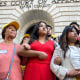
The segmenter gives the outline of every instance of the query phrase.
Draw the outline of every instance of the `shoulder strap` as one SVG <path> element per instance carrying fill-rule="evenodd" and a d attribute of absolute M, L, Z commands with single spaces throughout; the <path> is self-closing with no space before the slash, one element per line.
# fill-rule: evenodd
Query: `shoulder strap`
<path fill-rule="evenodd" d="M 16 44 L 14 44 L 14 47 L 12 59 L 10 65 L 8 73 L 8 74 L 7 78 L 9 76 L 11 69 L 14 57 L 15 52 Z"/>

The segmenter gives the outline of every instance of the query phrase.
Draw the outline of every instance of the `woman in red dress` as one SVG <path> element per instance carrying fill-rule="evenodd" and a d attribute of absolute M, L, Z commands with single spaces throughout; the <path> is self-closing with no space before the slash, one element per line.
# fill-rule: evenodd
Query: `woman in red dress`
<path fill-rule="evenodd" d="M 19 55 L 20 53 L 24 53 L 20 55 L 24 56 L 29 57 L 29 60 L 26 67 L 24 75 L 24 80 L 56 80 L 56 76 L 53 74 L 52 73 L 50 69 L 50 63 L 52 55 L 54 50 L 54 46 L 53 42 L 54 41 L 48 40 L 47 35 L 47 27 L 45 22 L 41 21 L 38 23 L 37 23 L 32 33 L 31 38 L 30 44 L 31 50 L 27 50 L 25 51 L 24 49 L 20 49 L 19 51 Z M 42 52 L 44 53 L 41 53 Z"/>

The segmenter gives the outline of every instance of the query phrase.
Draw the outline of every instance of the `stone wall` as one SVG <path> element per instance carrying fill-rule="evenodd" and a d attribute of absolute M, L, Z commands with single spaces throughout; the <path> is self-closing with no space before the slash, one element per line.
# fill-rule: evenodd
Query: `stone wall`
<path fill-rule="evenodd" d="M 53 27 L 53 33 L 58 36 L 61 34 L 65 26 L 70 24 L 73 21 L 77 21 L 80 25 L 80 2 L 63 3 L 51 3 L 52 0 L 43 0 L 45 1 L 44 3 L 40 2 L 38 2 L 42 0 L 37 1 L 39 0 L 31 0 L 30 1 L 33 1 L 31 4 L 31 2 L 27 3 L 29 2 L 26 2 L 26 4 L 28 3 L 28 5 L 24 6 L 20 6 L 22 5 L 19 3 L 21 0 L 0 0 L 0 3 L 2 2 L 4 3 L 2 5 L 0 4 L 0 42 L 2 41 L 1 34 L 1 30 L 2 26 L 6 23 L 8 23 L 14 20 L 18 21 L 20 25 L 20 28 L 18 32 L 15 40 L 13 41 L 16 41 L 18 43 L 20 42 L 26 30 L 32 25 L 41 20 L 45 21 L 46 22 Z M 25 0 L 28 1 L 29 1 L 30 0 L 28 0 Z M 25 2 L 21 3 L 24 4 L 24 3 Z M 40 6 L 43 5 L 45 6 Z"/>

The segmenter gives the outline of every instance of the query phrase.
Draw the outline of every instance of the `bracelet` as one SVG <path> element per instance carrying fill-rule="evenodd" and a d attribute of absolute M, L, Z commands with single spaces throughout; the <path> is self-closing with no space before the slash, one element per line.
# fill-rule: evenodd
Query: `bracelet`
<path fill-rule="evenodd" d="M 69 75 L 70 70 L 68 70 L 66 74 L 68 77 Z"/>

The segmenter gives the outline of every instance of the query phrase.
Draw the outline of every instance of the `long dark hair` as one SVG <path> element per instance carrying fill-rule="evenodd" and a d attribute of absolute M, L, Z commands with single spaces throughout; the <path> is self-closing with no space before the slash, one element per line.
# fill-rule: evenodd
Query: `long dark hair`
<path fill-rule="evenodd" d="M 39 36 L 38 31 L 39 31 L 39 27 L 40 23 L 45 23 L 47 29 L 47 24 L 45 22 L 41 21 L 39 22 L 35 25 L 35 26 L 31 35 L 31 39 L 29 43 L 30 44 L 36 40 L 38 40 Z M 48 40 L 48 36 L 46 34 L 46 40 Z"/>
<path fill-rule="evenodd" d="M 24 39 L 24 37 L 20 43 L 20 45 L 23 44 Z"/>
<path fill-rule="evenodd" d="M 77 33 L 77 29 L 73 27 L 71 26 L 66 26 L 63 31 L 61 36 L 60 37 L 59 43 L 61 48 L 64 52 L 64 59 L 66 54 L 66 53 L 69 48 L 68 43 L 69 42 L 68 39 L 68 33 L 72 31 L 73 28 L 76 30 Z M 77 45 L 78 44 L 79 45 L 78 41 L 76 41 L 75 44 Z"/>

